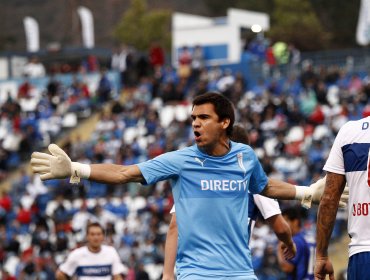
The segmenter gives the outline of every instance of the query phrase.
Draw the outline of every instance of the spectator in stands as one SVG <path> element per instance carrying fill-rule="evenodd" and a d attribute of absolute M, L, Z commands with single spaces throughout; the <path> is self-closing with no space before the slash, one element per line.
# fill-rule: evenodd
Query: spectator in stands
<path fill-rule="evenodd" d="M 298 68 L 301 58 L 301 54 L 299 50 L 297 49 L 293 43 L 290 43 L 288 46 L 289 58 L 289 67 L 290 67 L 288 75 L 289 74 L 296 74 L 298 70 Z"/>
<path fill-rule="evenodd" d="M 29 60 L 27 64 L 25 65 L 23 70 L 23 74 L 31 78 L 33 78 L 44 77 L 46 74 L 45 68 L 43 64 L 40 62 L 38 57 L 34 56 L 32 56 Z"/>
<path fill-rule="evenodd" d="M 262 35 L 263 34 L 257 34 L 257 36 L 249 43 L 248 48 L 250 52 L 254 55 L 256 59 L 262 61 L 265 59 L 266 53 L 266 44 L 265 40 Z"/>
<path fill-rule="evenodd" d="M 109 101 L 111 98 L 112 89 L 112 85 L 107 75 L 107 69 L 103 67 L 100 73 L 100 78 L 97 90 L 98 104 L 101 105 L 105 104 L 105 102 Z"/>
<path fill-rule="evenodd" d="M 117 216 L 108 210 L 104 209 L 99 203 L 94 207 L 93 212 L 95 216 L 97 221 L 107 230 L 108 229 L 107 226 L 108 224 L 113 223 L 117 220 Z"/>
<path fill-rule="evenodd" d="M 10 271 L 8 271 L 4 268 L 2 268 L 0 272 L 0 276 L 1 276 L 3 280 L 15 280 L 17 279 L 8 272 Z"/>
<path fill-rule="evenodd" d="M 233 74 L 231 69 L 225 69 L 222 76 L 219 79 L 216 85 L 217 85 L 217 90 L 230 99 L 230 98 L 232 94 L 233 86 L 235 82 L 235 78 Z"/>
<path fill-rule="evenodd" d="M 87 71 L 90 72 L 95 72 L 99 71 L 99 63 L 98 59 L 95 55 L 91 54 L 87 56 Z"/>
<path fill-rule="evenodd" d="M 72 207 L 70 202 L 64 199 L 63 195 L 59 194 L 58 193 L 55 197 L 54 203 L 53 204 L 49 203 L 48 206 L 45 211 L 47 215 L 51 217 L 56 224 L 63 224 L 67 222 L 69 220 L 71 212 L 71 207 Z"/>
<path fill-rule="evenodd" d="M 58 97 L 61 92 L 61 84 L 56 78 L 53 74 L 50 78 L 48 83 L 46 87 L 47 91 L 47 95 L 50 99 L 53 104 L 53 99 Z"/>
<path fill-rule="evenodd" d="M 18 256 L 20 252 L 21 246 L 20 242 L 18 240 L 19 237 L 18 234 L 14 233 L 12 233 L 10 237 L 4 241 L 3 247 L 7 253 L 8 254 L 13 254 L 14 256 Z"/>
<path fill-rule="evenodd" d="M 272 44 L 270 42 L 266 50 L 265 55 L 265 61 L 266 61 L 268 77 L 273 77 L 275 70 L 277 62 L 275 56 Z"/>
<path fill-rule="evenodd" d="M 28 232 L 30 224 L 31 224 L 32 220 L 32 215 L 31 210 L 26 208 L 20 203 L 19 202 L 18 209 L 16 216 L 17 221 L 20 223 L 21 228 L 21 233 L 27 234 L 26 233 Z"/>
<path fill-rule="evenodd" d="M 188 47 L 189 46 L 183 46 L 180 52 L 179 51 L 178 62 L 178 69 L 177 74 L 180 79 L 182 78 L 187 79 L 190 77 L 191 73 L 192 54 L 191 53 Z"/>
<path fill-rule="evenodd" d="M 280 41 L 273 43 L 273 52 L 276 59 L 278 65 L 284 65 L 288 63 L 289 61 L 289 54 L 288 45 L 284 42 Z"/>
<path fill-rule="evenodd" d="M 302 71 L 300 77 L 301 85 L 306 89 L 311 88 L 315 89 L 318 81 L 318 77 L 317 73 L 315 73 L 313 66 L 312 61 L 308 60 L 304 60 L 302 63 Z"/>
<path fill-rule="evenodd" d="M 57 226 L 56 232 L 55 251 L 56 254 L 55 255 L 57 258 L 58 254 L 64 255 L 66 253 L 69 248 L 69 242 L 67 233 L 63 230 L 59 229 L 58 228 Z"/>
<path fill-rule="evenodd" d="M 20 99 L 28 99 L 32 97 L 32 93 L 31 92 L 33 88 L 29 80 L 29 76 L 27 75 L 25 75 L 24 78 L 24 82 L 19 86 L 17 98 Z"/>
<path fill-rule="evenodd" d="M 164 66 L 165 60 L 165 56 L 164 51 L 159 42 L 155 40 L 151 43 L 149 51 L 149 58 L 150 64 L 153 69 L 153 72 L 155 72 L 159 70 Z"/>
<path fill-rule="evenodd" d="M 270 242 L 271 243 L 267 243 L 263 253 L 262 261 L 260 269 L 256 272 L 257 276 L 259 280 L 272 280 L 285 279 L 285 275 L 284 274 L 279 266 L 278 259 L 275 249 L 276 245 Z"/>
<path fill-rule="evenodd" d="M 164 104 L 166 104 L 166 103 L 178 100 L 177 95 L 176 97 L 175 85 L 173 82 L 170 82 L 163 84 L 160 92 L 160 96 Z"/>
<path fill-rule="evenodd" d="M 192 73 L 191 78 L 192 82 L 196 83 L 198 82 L 201 71 L 205 65 L 205 59 L 203 50 L 202 46 L 199 45 L 195 45 L 195 46 L 192 53 L 191 70 Z"/>
<path fill-rule="evenodd" d="M 0 194 L 0 208 L 2 208 L 6 213 L 10 213 L 10 212 L 12 209 L 12 200 L 8 192 L 5 191 Z"/>
<path fill-rule="evenodd" d="M 83 200 L 79 210 L 73 215 L 72 222 L 72 228 L 74 232 L 83 232 L 88 224 L 91 222 L 97 221 L 96 217 L 88 211 L 87 201 Z"/>
<path fill-rule="evenodd" d="M 107 196 L 107 200 L 103 207 L 107 210 L 111 212 L 121 219 L 126 219 L 129 213 L 129 210 L 123 198 L 123 195 L 121 195 L 121 196 L 116 203 L 111 202 L 111 196 Z"/>
<path fill-rule="evenodd" d="M 150 278 L 149 279 L 149 274 L 145 271 L 144 266 L 142 263 L 139 263 L 136 269 L 135 279 L 138 280 L 149 280 Z"/>
<path fill-rule="evenodd" d="M 111 69 L 114 70 L 119 71 L 119 72 L 121 76 L 121 86 L 125 85 L 125 87 L 128 83 L 127 62 L 129 53 L 129 49 L 127 45 L 123 44 L 120 48 L 115 49 L 112 55 L 111 62 Z"/>
<path fill-rule="evenodd" d="M 151 75 L 152 71 L 149 59 L 146 54 L 141 53 L 137 52 L 131 60 L 132 60 L 131 64 L 133 64 L 132 69 L 133 67 L 132 74 L 132 85 L 136 87 L 141 81 L 146 79 Z"/>
<path fill-rule="evenodd" d="M 37 121 L 36 122 L 25 125 L 22 129 L 21 135 L 21 139 L 19 143 L 19 148 L 17 149 L 19 153 L 21 158 L 24 159 L 29 155 L 30 151 L 35 148 L 41 146 L 42 140 L 42 136 L 36 127 Z"/>
<path fill-rule="evenodd" d="M 362 86 L 362 81 L 357 73 L 356 73 L 352 75 L 350 80 L 349 83 L 349 91 L 350 95 L 355 96 L 360 93 L 361 89 L 362 91 L 363 84 Z"/>
<path fill-rule="evenodd" d="M 52 255 L 53 254 L 55 249 L 53 245 L 49 239 L 49 235 L 47 231 L 47 230 L 40 232 L 39 237 L 38 243 L 36 247 L 37 249 L 38 247 L 38 254 L 43 257 Z"/>
<path fill-rule="evenodd" d="M 90 109 L 92 105 L 92 101 L 90 97 L 90 92 L 86 82 L 76 77 L 74 77 L 72 84 L 68 87 L 67 92 L 68 97 L 67 101 L 68 111 L 71 112 L 76 113 L 80 116 L 86 116 L 90 115 Z"/>

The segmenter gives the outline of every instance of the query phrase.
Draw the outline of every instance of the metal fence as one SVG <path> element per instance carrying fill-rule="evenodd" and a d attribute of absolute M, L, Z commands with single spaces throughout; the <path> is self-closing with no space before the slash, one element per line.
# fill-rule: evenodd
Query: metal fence
<path fill-rule="evenodd" d="M 369 73 L 370 73 L 370 48 L 356 48 L 358 49 L 335 50 L 331 50 L 311 52 L 302 52 L 301 55 L 300 63 L 296 65 L 287 64 L 275 66 L 273 69 L 269 68 L 266 62 L 256 59 L 249 59 L 247 65 L 246 79 L 250 87 L 256 84 L 260 80 L 278 79 L 285 78 L 293 74 L 298 76 L 301 72 L 302 68 L 306 61 L 311 62 L 314 68 L 317 70 L 321 67 L 327 68 L 334 67 L 338 67 L 345 70 L 349 74 L 356 73 L 363 77 Z"/>
<path fill-rule="evenodd" d="M 308 52 L 302 53 L 301 57 L 301 61 L 308 59 L 312 61 L 314 65 L 320 65 L 327 66 L 336 65 L 342 67 L 346 67 L 354 71 L 370 71 L 370 48 L 366 47 L 366 48 L 349 49 L 341 50 L 332 50 L 312 52 Z"/>

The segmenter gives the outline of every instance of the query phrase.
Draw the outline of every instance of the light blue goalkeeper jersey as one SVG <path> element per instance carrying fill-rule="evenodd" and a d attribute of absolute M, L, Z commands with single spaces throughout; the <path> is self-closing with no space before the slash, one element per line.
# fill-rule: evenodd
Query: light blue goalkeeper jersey
<path fill-rule="evenodd" d="M 166 179 L 173 179 L 173 194 L 176 206 L 176 213 L 178 224 L 178 238 L 177 270 L 179 279 L 255 279 L 251 259 L 251 255 L 248 245 L 249 236 L 247 220 L 248 220 L 248 189 L 252 194 L 260 193 L 267 184 L 268 180 L 253 150 L 247 145 L 231 142 L 231 149 L 226 155 L 219 157 L 210 156 L 201 152 L 196 145 L 176 151 L 164 154 L 146 162 L 137 164 L 148 185 Z"/>

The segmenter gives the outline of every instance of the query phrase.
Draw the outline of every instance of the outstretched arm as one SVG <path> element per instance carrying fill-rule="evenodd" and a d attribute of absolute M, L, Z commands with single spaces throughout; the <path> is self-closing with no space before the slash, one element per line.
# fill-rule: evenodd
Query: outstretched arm
<path fill-rule="evenodd" d="M 31 157 L 31 164 L 33 172 L 39 174 L 42 180 L 70 178 L 70 183 L 78 183 L 82 178 L 109 184 L 114 184 L 132 182 L 143 182 L 144 179 L 138 166 L 134 165 L 126 166 L 111 164 L 95 164 L 89 165 L 71 161 L 68 155 L 60 148 L 54 144 L 50 144 L 48 148 L 51 154 L 46 153 L 34 152 Z"/>
<path fill-rule="evenodd" d="M 268 183 L 264 190 L 260 193 L 263 195 L 272 198 L 286 200 L 296 200 L 300 201 L 302 206 L 306 208 L 310 208 L 312 203 L 319 204 L 325 188 L 326 176 L 309 186 L 298 186 L 275 179 L 269 178 Z M 339 207 L 343 208 L 346 207 L 348 200 L 348 187 L 345 187 L 340 196 Z"/>
<path fill-rule="evenodd" d="M 328 251 L 329 241 L 331 236 L 335 221 L 340 198 L 345 186 L 346 180 L 344 175 L 328 172 L 327 174 L 326 187 L 319 206 L 317 222 L 317 241 L 316 254 L 315 275 L 315 279 L 325 279 L 327 273 L 331 279 L 334 279 L 334 271 L 331 263 L 328 257 Z"/>
<path fill-rule="evenodd" d="M 132 165 L 126 166 L 111 164 L 90 164 L 91 171 L 90 175 L 88 179 L 94 181 L 106 183 L 111 184 L 115 184 L 131 182 L 144 182 L 144 179 L 137 165 Z"/>
<path fill-rule="evenodd" d="M 176 220 L 176 213 L 173 213 L 167 234 L 166 238 L 165 249 L 165 256 L 164 263 L 163 276 L 162 280 L 173 280 L 174 278 L 174 270 L 177 252 L 177 248 L 178 232 Z"/>
<path fill-rule="evenodd" d="M 286 200 L 292 200 L 296 199 L 296 195 L 297 191 L 296 186 L 289 183 L 285 182 L 275 179 L 269 178 L 268 183 L 264 189 L 260 194 L 271 198 Z"/>

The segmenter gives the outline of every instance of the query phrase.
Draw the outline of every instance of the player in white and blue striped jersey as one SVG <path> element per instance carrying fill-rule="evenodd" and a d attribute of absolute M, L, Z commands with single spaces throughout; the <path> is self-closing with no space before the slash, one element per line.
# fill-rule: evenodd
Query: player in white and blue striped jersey
<path fill-rule="evenodd" d="M 90 280 L 94 279 L 99 280 L 123 280 L 123 274 L 127 274 L 127 268 L 121 263 L 120 258 L 116 250 L 111 246 L 101 244 L 104 242 L 104 228 L 98 223 L 92 223 L 87 226 L 86 233 L 87 245 L 73 250 L 68 256 L 66 260 L 59 267 L 56 273 L 56 280 L 63 280 L 71 278 L 69 277 L 75 276 L 80 280 Z"/>
<path fill-rule="evenodd" d="M 348 275 L 347 279 L 351 280 L 358 279 L 370 279 L 370 271 L 369 267 L 370 261 L 370 165 L 369 157 L 370 149 L 370 116 L 356 121 L 349 121 L 341 128 L 336 137 L 326 163 L 323 169 L 327 172 L 326 187 L 319 208 L 317 224 L 317 245 L 315 271 L 315 279 L 325 279 L 327 273 L 334 280 L 334 272 L 333 267 L 328 257 L 328 249 L 330 237 L 334 226 L 339 198 L 347 182 L 349 189 L 348 226 L 348 233 L 351 239 L 349 246 L 349 254 Z"/>

